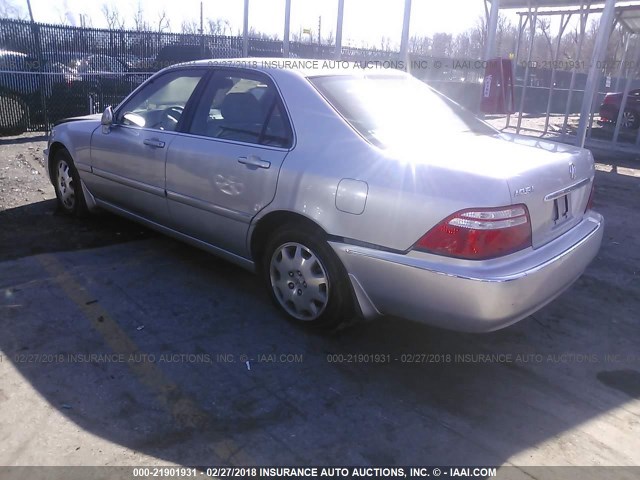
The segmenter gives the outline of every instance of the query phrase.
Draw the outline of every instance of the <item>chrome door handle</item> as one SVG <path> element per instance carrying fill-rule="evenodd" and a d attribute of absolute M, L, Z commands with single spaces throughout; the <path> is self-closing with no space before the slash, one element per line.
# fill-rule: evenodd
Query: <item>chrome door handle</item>
<path fill-rule="evenodd" d="M 270 168 L 271 162 L 264 160 L 259 157 L 255 155 L 250 155 L 245 157 L 238 157 L 238 162 L 245 165 L 254 167 L 267 169 Z"/>
<path fill-rule="evenodd" d="M 165 142 L 158 139 L 153 138 L 151 139 L 146 139 L 142 142 L 146 145 L 158 148 L 164 148 L 165 146 Z"/>

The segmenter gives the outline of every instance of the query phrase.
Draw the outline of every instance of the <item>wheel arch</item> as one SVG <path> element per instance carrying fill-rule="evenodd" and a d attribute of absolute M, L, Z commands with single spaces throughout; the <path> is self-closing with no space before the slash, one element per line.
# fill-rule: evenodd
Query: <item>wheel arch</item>
<path fill-rule="evenodd" d="M 248 240 L 250 252 L 258 274 L 262 275 L 264 271 L 261 266 L 270 234 L 283 226 L 298 227 L 328 242 L 342 238 L 329 233 L 322 226 L 313 219 L 297 212 L 285 210 L 275 210 L 266 214 L 257 220 L 250 230 Z M 335 254 L 335 260 L 345 280 L 346 294 L 349 298 L 349 312 L 356 317 L 365 318 L 373 318 L 377 315 L 369 314 L 369 312 L 377 312 L 366 296 L 361 294 L 362 287 L 355 285 L 339 255 Z M 330 252 L 333 247 L 329 246 Z"/>
<path fill-rule="evenodd" d="M 260 263 L 268 237 L 276 229 L 284 225 L 298 225 L 311 231 L 327 237 L 327 233 L 320 225 L 310 218 L 296 212 L 285 210 L 276 210 L 268 213 L 261 217 L 250 230 L 249 234 L 248 245 L 250 254 L 257 266 Z"/>
<path fill-rule="evenodd" d="M 49 147 L 48 157 L 47 162 L 47 166 L 50 178 L 53 179 L 52 175 L 53 171 L 53 164 L 55 157 L 56 153 L 64 149 L 65 150 L 69 151 L 63 143 L 58 141 L 54 141 Z"/>

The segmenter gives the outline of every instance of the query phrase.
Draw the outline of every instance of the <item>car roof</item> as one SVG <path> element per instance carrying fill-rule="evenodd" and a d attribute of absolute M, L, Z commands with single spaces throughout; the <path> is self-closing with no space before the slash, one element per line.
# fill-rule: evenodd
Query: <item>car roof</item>
<path fill-rule="evenodd" d="M 267 72 L 276 75 L 280 72 L 294 72 L 299 75 L 307 77 L 342 75 L 369 75 L 373 73 L 392 76 L 400 74 L 403 63 L 397 60 L 370 60 L 363 62 L 342 61 L 325 59 L 281 58 L 248 57 L 244 58 L 229 58 L 200 60 L 173 65 L 169 68 L 189 66 L 202 66 L 238 68 Z"/>

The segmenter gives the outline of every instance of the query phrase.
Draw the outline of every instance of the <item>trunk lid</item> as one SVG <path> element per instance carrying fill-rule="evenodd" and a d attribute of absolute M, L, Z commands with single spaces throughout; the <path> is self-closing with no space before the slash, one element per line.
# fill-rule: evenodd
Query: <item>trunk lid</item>
<path fill-rule="evenodd" d="M 414 154 L 413 161 L 456 172 L 470 175 L 474 183 L 481 191 L 474 191 L 489 204 L 479 204 L 477 199 L 471 200 L 476 207 L 504 206 L 492 204 L 490 198 L 496 198 L 484 189 L 496 187 L 495 182 L 484 182 L 483 178 L 503 181 L 509 190 L 511 204 L 525 204 L 529 212 L 532 230 L 532 246 L 537 248 L 558 237 L 580 222 L 586 208 L 595 172 L 591 151 L 569 145 L 523 136 L 503 134 L 493 136 L 479 135 L 457 135 L 450 140 L 441 139 L 439 145 L 443 148 L 431 149 L 430 154 L 419 158 Z M 406 144 L 405 149 L 415 152 L 421 140 L 416 140 L 416 144 Z"/>
<path fill-rule="evenodd" d="M 513 204 L 524 203 L 528 208 L 532 225 L 532 244 L 535 249 L 558 237 L 572 228 L 582 220 L 589 198 L 595 173 L 593 158 L 591 152 L 585 149 L 527 137 L 512 136 L 504 137 L 519 147 L 520 154 L 512 160 L 520 167 L 517 171 L 511 171 L 508 180 Z"/>

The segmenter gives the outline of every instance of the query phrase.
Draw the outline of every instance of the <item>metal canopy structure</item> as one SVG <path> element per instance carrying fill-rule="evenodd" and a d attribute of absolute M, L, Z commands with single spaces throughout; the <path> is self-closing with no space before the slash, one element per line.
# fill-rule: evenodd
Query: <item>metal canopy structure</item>
<path fill-rule="evenodd" d="M 634 133 L 635 141 L 629 142 L 629 131 L 622 132 L 621 128 L 631 108 L 626 106 L 632 82 L 637 80 L 637 67 L 640 61 L 640 50 L 638 42 L 640 35 L 640 1 L 632 0 L 485 0 L 488 16 L 488 38 L 485 55 L 486 59 L 495 57 L 498 13 L 502 9 L 520 9 L 519 36 L 515 57 L 516 65 L 521 61 L 521 41 L 528 26 L 528 56 L 524 62 L 525 70 L 520 92 L 520 106 L 515 127 L 510 126 L 510 115 L 504 128 L 515 128 L 517 133 L 526 129 L 521 125 L 526 96 L 530 80 L 533 45 L 539 19 L 543 17 L 560 17 L 559 27 L 552 57 L 546 117 L 544 129 L 535 131 L 544 135 L 548 134 L 550 111 L 556 85 L 556 64 L 559 59 L 561 40 L 570 18 L 578 18 L 577 59 L 572 70 L 561 134 L 561 139 L 568 140 L 573 134 L 568 133 L 568 121 L 572 100 L 576 94 L 583 93 L 578 124 L 574 139 L 576 145 L 603 143 L 606 148 L 640 151 L 640 112 L 637 112 Z M 624 90 L 617 118 L 608 123 L 605 138 L 600 133 L 605 130 L 600 128 L 598 138 L 594 137 L 594 110 L 601 105 L 595 100 L 603 98 L 602 83 L 606 65 L 607 48 L 613 28 L 618 24 L 623 32 L 623 60 L 614 63 L 619 66 L 614 92 L 618 92 L 619 83 L 624 82 Z M 600 21 L 591 58 L 581 58 L 588 17 L 594 14 L 600 15 Z M 588 73 L 583 91 L 576 89 L 576 76 L 581 74 L 578 65 L 588 65 Z M 633 62 L 628 60 L 632 43 L 638 52 Z M 627 142 L 620 142 L 623 132 Z M 606 88 L 611 87 L 609 78 Z"/>
<path fill-rule="evenodd" d="M 625 29 L 631 33 L 636 34 L 640 34 L 640 5 L 635 6 L 621 7 L 618 8 L 622 13 L 617 17 L 618 21 Z"/>
<path fill-rule="evenodd" d="M 401 58 L 406 60 L 408 55 L 409 29 L 411 16 L 412 0 L 404 0 L 404 10 L 400 52 Z M 342 58 L 342 37 L 344 10 L 345 0 L 337 0 L 338 6 L 335 43 L 334 57 L 338 60 Z M 291 0 L 285 0 L 285 17 L 283 41 L 283 53 L 285 57 L 289 57 Z M 243 31 L 243 54 L 246 58 L 248 54 L 249 22 L 250 0 L 244 0 Z"/>
<path fill-rule="evenodd" d="M 536 8 L 557 7 L 559 8 L 585 5 L 583 4 L 588 3 L 584 0 L 517 0 L 496 0 L 495 2 L 492 0 L 487 0 L 491 3 L 499 3 L 501 9 Z M 600 5 L 604 5 L 606 0 L 595 0 L 591 2 L 592 6 Z"/>

